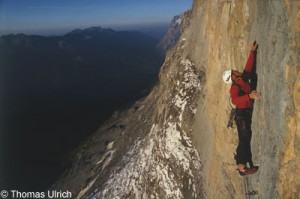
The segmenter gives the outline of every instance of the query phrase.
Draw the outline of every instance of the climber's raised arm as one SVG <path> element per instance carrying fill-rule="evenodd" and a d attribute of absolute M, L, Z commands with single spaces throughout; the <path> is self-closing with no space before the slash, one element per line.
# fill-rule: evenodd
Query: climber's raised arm
<path fill-rule="evenodd" d="M 251 47 L 250 55 L 249 56 L 245 67 L 244 72 L 252 72 L 253 67 L 255 63 L 256 49 L 257 51 L 258 45 L 256 42 L 257 41 L 254 41 Z"/>

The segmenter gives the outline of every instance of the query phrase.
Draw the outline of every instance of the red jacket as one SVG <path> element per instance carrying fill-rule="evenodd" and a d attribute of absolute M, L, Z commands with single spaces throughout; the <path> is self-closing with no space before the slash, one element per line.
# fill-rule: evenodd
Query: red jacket
<path fill-rule="evenodd" d="M 237 81 L 232 84 L 230 91 L 232 102 L 235 106 L 236 104 L 236 108 L 242 109 L 249 108 L 253 108 L 253 102 L 255 102 L 251 99 L 250 98 L 248 94 L 251 92 L 251 88 L 249 83 L 249 79 L 251 75 L 252 70 L 255 63 L 255 59 L 256 53 L 255 51 L 251 51 L 244 70 L 243 73 L 243 78 L 241 78 Z"/>

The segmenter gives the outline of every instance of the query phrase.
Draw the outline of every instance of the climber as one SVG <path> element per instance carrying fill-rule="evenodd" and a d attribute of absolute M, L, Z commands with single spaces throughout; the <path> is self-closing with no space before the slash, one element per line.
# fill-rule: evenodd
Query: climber
<path fill-rule="evenodd" d="M 229 70 L 225 71 L 223 75 L 223 79 L 226 84 L 231 84 L 231 88 L 230 91 L 232 103 L 236 106 L 235 121 L 237 126 L 239 142 L 236 151 L 235 159 L 238 166 L 239 174 L 243 176 L 244 175 L 251 174 L 256 172 L 259 166 L 254 166 L 252 161 L 251 144 L 252 131 L 251 128 L 252 117 L 253 107 L 254 100 L 260 98 L 260 94 L 253 88 L 253 84 L 257 85 L 253 81 L 252 77 L 256 77 L 253 69 L 255 66 L 256 53 L 258 46 L 255 40 L 251 47 L 251 51 L 244 70 L 243 73 L 235 70 Z"/>

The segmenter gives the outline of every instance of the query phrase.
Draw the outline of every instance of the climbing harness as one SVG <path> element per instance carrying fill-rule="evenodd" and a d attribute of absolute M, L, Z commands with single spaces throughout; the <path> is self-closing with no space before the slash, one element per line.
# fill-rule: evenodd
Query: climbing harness
<path fill-rule="evenodd" d="M 231 108 L 231 111 L 229 116 L 229 120 L 227 124 L 227 128 L 233 128 L 233 121 L 235 117 L 236 113 L 237 108 L 236 110 L 236 108 L 232 106 L 231 101 L 231 96 L 229 99 L 229 104 Z M 239 87 L 239 95 L 243 95 L 246 94 L 241 87 L 241 86 L 235 83 L 232 84 L 238 87 Z"/>
<path fill-rule="evenodd" d="M 233 128 L 233 121 L 236 113 L 236 109 L 234 108 L 232 108 L 231 111 L 229 118 L 229 120 L 227 124 L 227 128 Z"/>
<path fill-rule="evenodd" d="M 228 123 L 227 124 L 227 128 L 233 128 L 233 121 L 235 117 L 236 112 L 236 108 L 232 106 L 231 101 L 231 97 L 229 97 L 229 103 L 231 110 L 229 117 Z"/>

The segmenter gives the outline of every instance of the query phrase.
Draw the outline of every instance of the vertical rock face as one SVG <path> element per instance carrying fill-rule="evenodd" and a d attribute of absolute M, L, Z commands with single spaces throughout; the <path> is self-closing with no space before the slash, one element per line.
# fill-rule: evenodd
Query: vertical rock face
<path fill-rule="evenodd" d="M 259 45 L 257 56 L 258 91 L 262 93 L 262 98 L 256 101 L 253 117 L 253 126 L 252 150 L 254 162 L 261 167 L 257 173 L 248 177 L 248 189 L 258 191 L 258 198 L 296 198 L 300 193 L 300 144 L 300 35 L 300 1 L 220 0 L 195 0 L 192 9 L 184 15 L 182 36 L 175 47 L 167 53 L 166 60 L 160 72 L 160 82 L 146 99 L 137 103 L 128 111 L 118 114 L 78 149 L 73 166 L 54 187 L 69 190 L 79 198 L 245 198 L 244 179 L 238 175 L 233 157 L 238 140 L 236 130 L 226 129 L 228 117 L 230 111 L 229 92 L 230 87 L 222 82 L 222 72 L 230 68 L 242 71 L 248 57 L 251 43 L 256 40 Z"/>
<path fill-rule="evenodd" d="M 299 85 L 300 36 L 299 32 L 300 18 L 300 1 L 194 1 L 191 24 L 189 28 L 185 33 L 188 43 L 188 53 L 195 65 L 203 67 L 207 81 L 203 88 L 205 95 L 201 100 L 194 125 L 193 140 L 203 162 L 206 184 L 207 198 L 245 198 L 243 191 L 243 180 L 237 174 L 233 157 L 237 143 L 237 132 L 226 129 L 226 125 L 230 109 L 229 102 L 229 86 L 223 84 L 220 78 L 224 70 L 232 68 L 242 71 L 247 59 L 252 41 L 256 40 L 259 45 L 257 57 L 258 91 L 262 93 L 262 99 L 256 101 L 253 117 L 253 126 L 252 151 L 255 161 L 260 167 L 259 172 L 249 177 L 250 188 L 259 192 L 259 198 L 297 198 L 300 193 L 299 165 L 300 161 L 299 146 L 300 126 L 299 121 L 299 98 L 300 94 Z"/>

